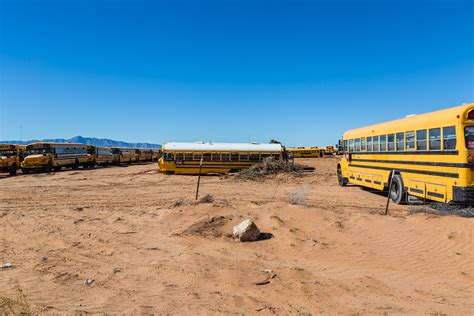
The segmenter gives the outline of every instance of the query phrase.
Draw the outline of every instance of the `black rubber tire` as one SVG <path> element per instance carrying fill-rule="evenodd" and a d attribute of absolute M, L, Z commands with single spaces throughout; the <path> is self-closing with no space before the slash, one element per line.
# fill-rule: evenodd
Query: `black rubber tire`
<path fill-rule="evenodd" d="M 45 168 L 45 172 L 50 173 L 51 173 L 53 169 L 53 165 L 52 161 L 49 161 L 47 166 Z"/>
<path fill-rule="evenodd" d="M 406 194 L 401 175 L 397 174 L 393 176 L 390 190 L 389 191 L 390 197 L 393 203 L 398 204 L 405 204 L 407 199 L 406 198 Z"/>
<path fill-rule="evenodd" d="M 337 171 L 338 182 L 339 186 L 344 187 L 347 185 L 348 181 L 348 179 L 343 177 L 342 175 L 342 171 L 341 168 L 338 168 Z"/>
<path fill-rule="evenodd" d="M 18 165 L 14 164 L 10 167 L 9 171 L 9 175 L 11 176 L 15 176 L 17 173 L 17 166 Z"/>
<path fill-rule="evenodd" d="M 76 159 L 74 164 L 72 165 L 72 169 L 76 170 L 77 169 L 79 168 L 79 161 Z"/>

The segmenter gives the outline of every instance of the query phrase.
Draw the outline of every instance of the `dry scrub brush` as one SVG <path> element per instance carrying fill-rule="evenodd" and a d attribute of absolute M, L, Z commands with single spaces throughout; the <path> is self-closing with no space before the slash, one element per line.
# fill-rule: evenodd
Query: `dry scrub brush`
<path fill-rule="evenodd" d="M 293 205 L 304 205 L 308 197 L 309 191 L 309 189 L 307 188 L 300 188 L 290 193 L 288 202 Z"/>
<path fill-rule="evenodd" d="M 267 176 L 279 174 L 290 174 L 296 176 L 302 176 L 305 168 L 303 165 L 297 164 L 283 160 L 277 160 L 270 157 L 261 162 L 258 163 L 247 169 L 242 170 L 237 176 L 239 179 L 248 180 L 258 180 L 263 178 Z"/>

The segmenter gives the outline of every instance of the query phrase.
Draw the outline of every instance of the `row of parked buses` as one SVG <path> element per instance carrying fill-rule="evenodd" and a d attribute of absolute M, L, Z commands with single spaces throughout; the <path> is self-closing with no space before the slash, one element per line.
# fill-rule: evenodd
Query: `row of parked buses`
<path fill-rule="evenodd" d="M 24 174 L 29 173 L 43 171 L 50 172 L 53 170 L 58 171 L 63 168 L 69 168 L 76 169 L 80 167 L 91 167 L 107 165 L 118 165 L 122 163 L 130 164 L 136 162 L 157 161 L 161 153 L 160 149 L 146 149 L 110 147 L 99 147 L 90 145 L 67 143 L 57 143 L 37 142 L 25 146 L 6 144 L 0 144 L 1 172 L 6 172 L 14 176 L 20 168 Z"/>
<path fill-rule="evenodd" d="M 308 148 L 306 147 L 288 148 L 287 151 L 292 154 L 293 158 L 319 158 L 323 157 L 327 155 L 334 155 L 338 153 L 334 147 L 335 146 L 327 146 L 325 147 L 312 147 Z"/>

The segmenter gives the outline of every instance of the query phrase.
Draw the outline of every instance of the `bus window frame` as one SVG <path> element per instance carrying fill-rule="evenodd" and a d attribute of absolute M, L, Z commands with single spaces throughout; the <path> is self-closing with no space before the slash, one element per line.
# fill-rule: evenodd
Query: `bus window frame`
<path fill-rule="evenodd" d="M 415 131 L 409 131 L 405 132 L 405 150 L 408 151 L 412 151 L 416 150 L 416 135 Z M 413 140 L 409 142 L 408 139 L 408 134 L 412 134 L 413 136 Z M 414 145 L 410 148 L 408 146 L 408 144 L 411 143 Z"/>
<path fill-rule="evenodd" d="M 391 152 L 394 151 L 395 151 L 395 133 L 390 133 L 392 134 L 387 134 L 387 151 Z M 392 142 L 391 143 L 390 138 L 392 138 Z M 392 148 L 390 148 L 391 146 L 389 145 L 392 145 Z"/>
<path fill-rule="evenodd" d="M 374 136 L 372 137 L 373 141 L 373 150 L 374 152 L 378 152 L 379 150 L 379 136 L 377 135 L 378 136 Z M 375 139 L 377 139 L 377 145 L 375 145 Z"/>
<path fill-rule="evenodd" d="M 446 127 L 442 127 L 442 150 L 455 150 L 457 145 L 456 128 L 455 126 L 444 126 Z M 445 135 L 445 130 L 449 128 L 452 128 L 454 131 L 454 137 L 450 138 L 446 138 Z M 453 140 L 454 138 L 454 148 L 446 148 L 445 143 L 446 141 Z"/>
<path fill-rule="evenodd" d="M 387 150 L 387 135 L 385 134 L 379 136 L 379 147 L 381 152 L 386 152 Z M 382 148 L 382 144 L 383 146 L 383 151 Z M 383 141 L 382 143 L 382 139 L 383 137 Z"/>
<path fill-rule="evenodd" d="M 427 129 L 421 129 L 415 131 L 415 136 L 416 150 L 419 151 L 424 151 L 428 150 L 428 133 Z M 424 132 L 424 139 L 419 139 L 419 135 L 418 137 L 419 132 Z M 425 148 L 420 149 L 419 147 L 419 143 L 422 143 L 424 140 L 424 146 Z"/>
<path fill-rule="evenodd" d="M 441 128 L 437 127 L 438 128 L 432 128 L 428 130 L 428 140 L 429 138 L 428 145 L 428 150 L 433 151 L 437 151 L 441 150 L 442 141 Z M 435 139 L 431 140 L 431 132 L 437 130 L 439 131 L 439 135 L 438 139 Z M 432 148 L 432 142 L 438 142 L 439 144 L 438 148 Z"/>
<path fill-rule="evenodd" d="M 362 137 L 361 140 L 361 151 L 366 151 L 367 149 L 367 144 L 366 137 Z"/>
<path fill-rule="evenodd" d="M 366 138 L 367 140 L 367 151 L 372 152 L 373 150 L 373 138 L 374 137 L 370 136 Z"/>
<path fill-rule="evenodd" d="M 397 132 L 399 133 L 395 133 L 395 151 L 405 151 L 405 133 L 403 132 Z M 399 147 L 399 143 L 401 143 L 403 148 L 401 149 L 397 148 Z M 401 135 L 402 135 L 402 139 L 400 141 L 398 137 Z"/>

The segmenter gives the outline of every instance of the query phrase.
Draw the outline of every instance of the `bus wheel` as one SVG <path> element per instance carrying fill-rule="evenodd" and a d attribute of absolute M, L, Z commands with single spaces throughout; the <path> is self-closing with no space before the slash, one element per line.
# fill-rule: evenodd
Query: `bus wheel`
<path fill-rule="evenodd" d="M 11 176 L 15 176 L 17 172 L 17 166 L 18 165 L 14 164 L 10 167 L 9 174 Z"/>
<path fill-rule="evenodd" d="M 341 168 L 338 168 L 337 171 L 338 182 L 341 187 L 343 187 L 347 185 L 348 181 L 348 179 L 343 177 L 342 175 L 342 171 Z"/>
<path fill-rule="evenodd" d="M 397 204 L 404 204 L 406 201 L 406 195 L 404 191 L 404 188 L 402 178 L 399 174 L 397 174 L 393 176 L 392 183 L 391 187 L 389 191 L 390 197 L 393 202 Z"/>
<path fill-rule="evenodd" d="M 72 165 L 72 169 L 78 169 L 79 167 L 79 161 L 76 159 L 74 164 Z"/>
<path fill-rule="evenodd" d="M 46 165 L 45 170 L 48 174 L 49 173 L 52 171 L 53 167 L 53 165 L 51 161 L 49 161 L 47 167 Z"/>

